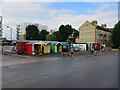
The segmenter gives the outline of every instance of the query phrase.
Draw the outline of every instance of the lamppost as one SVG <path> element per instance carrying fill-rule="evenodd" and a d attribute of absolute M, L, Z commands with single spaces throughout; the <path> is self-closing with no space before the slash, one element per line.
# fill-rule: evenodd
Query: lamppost
<path fill-rule="evenodd" d="M 11 42 L 12 40 L 12 27 L 8 26 L 6 27 L 9 28 L 10 28 L 11 32 Z"/>
<path fill-rule="evenodd" d="M 2 29 L 2 16 L 0 16 L 0 22 L 1 26 L 0 26 Z"/>
<path fill-rule="evenodd" d="M 0 16 L 0 42 L 2 39 L 2 29 L 3 31 L 2 26 L 2 16 Z"/>

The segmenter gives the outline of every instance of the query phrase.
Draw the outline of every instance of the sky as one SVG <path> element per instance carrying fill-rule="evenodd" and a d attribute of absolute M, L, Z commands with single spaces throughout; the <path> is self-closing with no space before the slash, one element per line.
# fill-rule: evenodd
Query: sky
<path fill-rule="evenodd" d="M 47 0 L 51 2 L 41 2 L 35 1 L 37 2 L 33 2 L 30 0 L 23 0 L 26 2 L 21 2 L 22 0 L 18 2 L 16 2 L 13 0 L 11 2 L 7 0 L 3 1 L 5 2 L 0 3 L 0 11 L 2 11 L 1 15 L 2 13 L 3 19 L 3 36 L 7 38 L 8 39 L 10 39 L 10 29 L 6 28 L 8 26 L 12 27 L 13 31 L 13 39 L 16 39 L 16 25 L 24 22 L 37 23 L 46 25 L 49 27 L 49 31 L 51 29 L 58 29 L 60 25 L 64 25 L 68 24 L 72 25 L 72 27 L 78 30 L 79 27 L 87 20 L 91 22 L 92 20 L 96 20 L 98 21 L 98 25 L 105 24 L 107 24 L 108 29 L 109 28 L 113 28 L 114 26 L 118 21 L 118 2 L 88 2 L 88 0 L 82 0 L 80 3 L 79 1 L 73 2 L 53 2 L 53 0 Z M 84 1 L 86 2 L 83 2 Z"/>

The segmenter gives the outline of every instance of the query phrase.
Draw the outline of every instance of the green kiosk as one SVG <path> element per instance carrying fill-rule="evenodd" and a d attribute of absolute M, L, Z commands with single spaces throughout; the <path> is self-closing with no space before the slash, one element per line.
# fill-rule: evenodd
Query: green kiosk
<path fill-rule="evenodd" d="M 62 43 L 60 42 L 52 42 L 51 41 L 52 45 L 50 45 L 51 52 L 56 53 L 61 53 L 62 51 Z"/>

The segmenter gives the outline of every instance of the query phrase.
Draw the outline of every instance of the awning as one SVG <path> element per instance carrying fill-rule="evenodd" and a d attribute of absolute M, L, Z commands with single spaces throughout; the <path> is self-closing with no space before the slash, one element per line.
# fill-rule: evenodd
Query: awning
<path fill-rule="evenodd" d="M 26 44 L 28 45 L 32 45 L 36 42 L 30 42 L 28 43 Z"/>
<path fill-rule="evenodd" d="M 60 42 L 57 42 L 56 45 L 60 45 L 58 44 L 62 45 L 64 45 Z"/>
<path fill-rule="evenodd" d="M 44 45 L 47 44 L 41 41 L 39 42 L 35 42 L 34 44 L 42 45 L 42 44 Z"/>
<path fill-rule="evenodd" d="M 68 45 L 68 42 L 61 42 L 63 46 L 64 45 Z"/>
<path fill-rule="evenodd" d="M 62 43 L 57 41 L 52 41 L 49 43 L 56 45 L 61 44 L 62 46 Z"/>
<path fill-rule="evenodd" d="M 41 45 L 45 45 L 52 44 L 48 42 L 48 43 L 40 41 L 41 42 L 36 42 L 33 44 Z"/>

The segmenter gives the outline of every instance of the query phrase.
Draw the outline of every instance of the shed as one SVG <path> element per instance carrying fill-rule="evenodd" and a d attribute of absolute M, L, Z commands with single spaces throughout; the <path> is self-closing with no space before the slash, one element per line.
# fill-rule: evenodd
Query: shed
<path fill-rule="evenodd" d="M 100 47 L 101 45 L 97 43 L 94 43 L 94 50 L 97 46 L 97 50 L 98 50 L 102 49 Z"/>
<path fill-rule="evenodd" d="M 68 42 L 61 42 L 62 44 L 62 52 L 68 52 Z"/>
<path fill-rule="evenodd" d="M 27 54 L 34 54 L 34 43 L 36 42 L 31 42 L 27 43 Z"/>
<path fill-rule="evenodd" d="M 51 41 L 52 45 L 50 45 L 51 50 L 53 53 L 57 53 L 60 52 L 58 53 L 62 52 L 62 43 L 58 42 L 52 42 Z"/>
<path fill-rule="evenodd" d="M 18 54 L 26 54 L 27 52 L 27 48 L 26 44 L 30 41 L 17 41 L 17 50 Z"/>
<path fill-rule="evenodd" d="M 43 41 L 39 41 L 41 42 L 35 42 L 34 44 L 35 52 L 36 50 L 38 54 L 40 53 L 44 54 L 42 53 L 50 53 L 50 47 L 51 43 L 47 43 Z"/>

